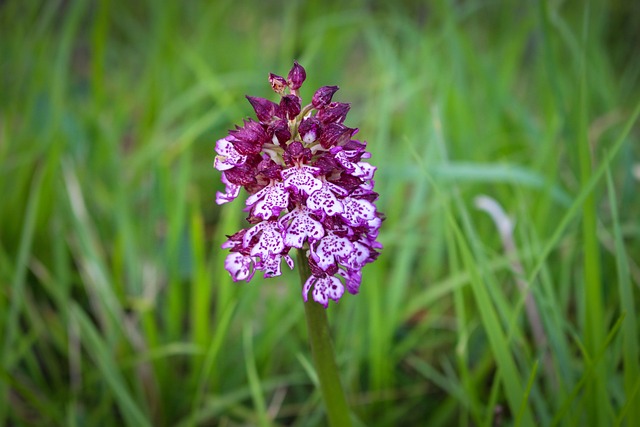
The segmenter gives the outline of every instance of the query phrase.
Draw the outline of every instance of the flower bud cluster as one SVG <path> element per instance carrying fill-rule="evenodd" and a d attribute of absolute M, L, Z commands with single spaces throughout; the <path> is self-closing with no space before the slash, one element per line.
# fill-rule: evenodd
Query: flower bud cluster
<path fill-rule="evenodd" d="M 344 126 L 350 104 L 331 101 L 338 86 L 323 86 L 316 91 L 310 104 L 303 106 L 298 92 L 306 77 L 305 69 L 296 62 L 286 77 L 270 74 L 269 79 L 272 88 L 280 97 L 280 103 L 261 98 L 247 96 L 259 121 L 246 120 L 226 137 L 217 141 L 214 167 L 221 172 L 226 191 L 217 193 L 216 202 L 221 205 L 237 198 L 241 187 L 247 191 L 246 209 L 249 213 L 247 220 L 252 226 L 231 235 L 222 247 L 231 250 L 225 261 L 225 267 L 235 281 L 250 280 L 256 271 L 262 271 L 265 277 L 280 276 L 282 260 L 292 269 L 294 263 L 289 253 L 292 248 L 303 249 L 312 274 L 303 286 L 303 297 L 306 302 L 309 294 L 326 308 L 330 298 L 337 302 L 346 290 L 355 295 L 361 283 L 361 270 L 364 265 L 375 260 L 382 246 L 377 240 L 382 218 L 375 205 L 378 194 L 373 191 L 375 167 L 365 161 L 371 156 L 365 151 L 367 143 L 352 139 L 359 129 Z"/>

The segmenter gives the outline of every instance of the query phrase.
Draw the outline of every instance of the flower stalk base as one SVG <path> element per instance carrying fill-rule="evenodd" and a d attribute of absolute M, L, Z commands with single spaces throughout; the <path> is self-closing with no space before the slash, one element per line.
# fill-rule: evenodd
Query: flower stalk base
<path fill-rule="evenodd" d="M 351 427 L 350 412 L 340 380 L 334 354 L 326 312 L 323 306 L 310 299 L 304 303 L 308 333 L 313 360 L 316 370 L 323 399 L 325 403 L 329 424 L 333 427 Z M 312 274 L 306 262 L 299 262 L 299 270 L 301 282 L 303 285 Z M 302 261 L 306 259 L 303 249 L 298 249 L 298 259 Z"/>

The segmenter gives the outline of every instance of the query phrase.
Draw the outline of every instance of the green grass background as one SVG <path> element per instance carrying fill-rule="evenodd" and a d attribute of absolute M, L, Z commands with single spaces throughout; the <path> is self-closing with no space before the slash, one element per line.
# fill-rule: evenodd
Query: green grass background
<path fill-rule="evenodd" d="M 295 58 L 306 68 L 305 100 L 321 85 L 340 85 L 336 100 L 353 103 L 347 122 L 368 142 L 377 171 L 378 208 L 387 215 L 379 238 L 385 247 L 379 260 L 365 268 L 361 293 L 331 305 L 328 312 L 341 374 L 358 426 L 640 426 L 639 288 L 640 284 L 640 126 L 640 8 L 633 2 L 494 1 L 488 0 L 386 2 L 166 1 L 4 0 L 0 10 L 0 425 L 131 426 L 323 426 L 326 422 L 308 348 L 299 283 L 295 272 L 246 284 L 233 284 L 223 268 L 225 236 L 244 226 L 243 201 L 220 207 L 213 202 L 221 175 L 212 168 L 215 141 L 252 112 L 244 94 L 274 98 L 267 81 L 268 73 L 286 74 Z M 513 248 L 505 252 L 495 223 L 473 203 L 479 194 L 494 198 L 514 221 Z"/>

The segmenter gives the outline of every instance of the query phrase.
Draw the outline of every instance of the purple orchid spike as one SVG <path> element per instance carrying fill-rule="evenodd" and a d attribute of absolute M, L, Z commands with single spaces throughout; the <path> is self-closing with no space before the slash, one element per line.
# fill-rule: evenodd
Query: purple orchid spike
<path fill-rule="evenodd" d="M 224 265 L 234 281 L 250 281 L 257 271 L 262 271 L 264 277 L 280 276 L 282 260 L 293 269 L 293 261 L 289 253 L 291 249 L 304 251 L 311 275 L 303 286 L 302 295 L 305 301 L 310 297 L 327 309 L 330 300 L 339 301 L 345 290 L 357 295 L 361 283 L 363 267 L 376 259 L 382 246 L 377 239 L 383 216 L 376 208 L 377 193 L 373 192 L 375 167 L 364 161 L 371 156 L 366 151 L 366 142 L 352 139 L 358 130 L 343 124 L 350 107 L 347 103 L 331 102 L 338 86 L 324 86 L 316 91 L 310 104 L 304 106 L 298 92 L 306 77 L 306 71 L 296 61 L 286 77 L 269 74 L 269 82 L 280 98 L 278 103 L 262 98 L 247 96 L 259 121 L 249 119 L 216 143 L 215 169 L 221 171 L 226 193 L 218 192 L 216 198 L 218 204 L 228 203 L 237 197 L 242 187 L 247 191 L 246 209 L 249 213 L 248 221 L 252 226 L 230 236 L 222 247 L 230 250 Z"/>

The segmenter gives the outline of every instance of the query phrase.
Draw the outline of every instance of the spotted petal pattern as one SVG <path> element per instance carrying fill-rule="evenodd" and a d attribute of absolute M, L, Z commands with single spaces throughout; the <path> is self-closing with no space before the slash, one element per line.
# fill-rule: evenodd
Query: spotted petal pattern
<path fill-rule="evenodd" d="M 226 257 L 225 262 L 225 268 L 231 275 L 234 281 L 246 280 L 250 280 L 253 274 L 251 267 L 252 261 L 252 257 L 243 255 L 237 252 L 232 252 Z"/>
<path fill-rule="evenodd" d="M 231 141 L 232 141 L 231 137 L 227 137 L 216 142 L 216 151 L 218 155 L 214 161 L 214 166 L 217 170 L 222 171 L 228 170 L 240 165 L 246 161 L 246 156 L 242 155 L 236 151 Z"/>
<path fill-rule="evenodd" d="M 313 300 L 321 304 L 326 308 L 328 307 L 329 299 L 333 299 L 334 301 L 338 301 L 344 293 L 344 287 L 337 277 L 325 275 L 324 277 L 318 277 L 311 275 L 304 284 L 302 296 L 305 302 L 308 300 L 308 294 L 313 286 L 312 294 Z"/>
<path fill-rule="evenodd" d="M 342 204 L 331 190 L 329 184 L 325 183 L 320 189 L 312 193 L 307 200 L 307 207 L 314 212 L 323 212 L 327 215 L 332 216 L 344 212 L 344 208 Z M 331 186 L 341 188 L 334 185 Z"/>
<path fill-rule="evenodd" d="M 289 200 L 289 194 L 284 188 L 283 183 L 279 182 L 273 185 L 269 185 L 251 196 L 247 199 L 246 204 L 248 206 L 253 206 L 253 215 L 266 220 L 272 217 L 277 217 L 281 211 L 287 208 Z"/>
<path fill-rule="evenodd" d="M 303 166 L 299 168 L 293 167 L 282 171 L 282 176 L 284 179 L 284 186 L 288 189 L 294 189 L 306 195 L 309 195 L 322 187 L 322 182 L 313 175 L 318 174 L 318 168 L 307 166 Z"/>
<path fill-rule="evenodd" d="M 216 192 L 216 204 L 221 205 L 227 203 L 235 199 L 238 195 L 240 190 L 240 186 L 229 182 L 223 173 L 221 180 L 225 185 L 225 193 L 220 192 Z"/>
<path fill-rule="evenodd" d="M 354 250 L 349 255 L 345 262 L 345 265 L 351 268 L 355 269 L 359 269 L 363 267 L 366 263 L 370 256 L 371 252 L 369 248 L 364 244 L 358 241 L 353 242 Z"/>
<path fill-rule="evenodd" d="M 288 266 L 292 269 L 293 267 L 293 261 L 290 256 L 286 255 L 274 255 L 269 257 L 263 258 L 259 266 L 258 267 L 262 270 L 264 270 L 263 278 L 269 278 L 279 276 L 281 275 L 281 262 L 284 257 Z"/>
<path fill-rule="evenodd" d="M 347 237 L 340 237 L 332 233 L 325 236 L 317 245 L 314 251 L 312 247 L 312 255 L 318 266 L 324 270 L 326 270 L 332 266 L 338 261 L 346 260 L 355 249 L 353 244 Z"/>
<path fill-rule="evenodd" d="M 376 215 L 376 209 L 372 202 L 362 199 L 357 199 L 348 197 L 343 200 L 344 212 L 341 216 L 349 226 L 358 226 L 364 224 L 368 221 L 374 219 Z"/>
<path fill-rule="evenodd" d="M 264 221 L 257 224 L 246 233 L 243 240 L 243 245 L 247 247 L 255 235 L 261 233 L 257 243 L 252 248 L 250 252 L 251 256 L 259 256 L 264 261 L 265 258 L 271 255 L 278 254 L 284 249 L 284 243 L 281 229 L 277 221 Z"/>
<path fill-rule="evenodd" d="M 300 97 L 300 87 L 305 81 L 306 71 L 296 62 L 286 78 L 270 73 L 269 82 L 280 100 L 276 102 L 263 98 L 247 97 L 257 115 L 258 122 L 251 118 L 216 142 L 214 167 L 221 172 L 225 191 L 216 193 L 216 203 L 221 204 L 234 200 L 243 187 L 248 195 L 246 202 L 247 221 L 252 226 L 229 236 L 222 247 L 230 252 L 225 261 L 225 268 L 234 280 L 251 280 L 256 271 L 262 271 L 265 278 L 281 276 L 283 259 L 290 268 L 295 267 L 289 252 L 293 249 L 301 252 L 313 275 L 305 281 L 302 298 L 307 301 L 308 296 L 326 308 L 331 300 L 338 301 L 346 290 L 353 295 L 358 293 L 362 279 L 362 267 L 376 259 L 382 246 L 377 240 L 383 216 L 377 211 L 374 175 L 377 169 L 366 161 L 372 156 L 366 150 L 367 142 L 353 139 L 358 131 L 343 124 L 350 107 L 348 103 L 332 101 L 338 86 L 326 86 L 315 92 L 311 103 L 304 103 Z"/>
<path fill-rule="evenodd" d="M 298 208 L 282 217 L 280 221 L 281 224 L 289 224 L 282 227 L 285 228 L 284 241 L 286 246 L 298 248 L 302 248 L 305 240 L 307 240 L 312 243 L 320 239 L 325 235 L 323 226 L 320 222 L 310 217 L 310 210 L 303 208 Z"/>

